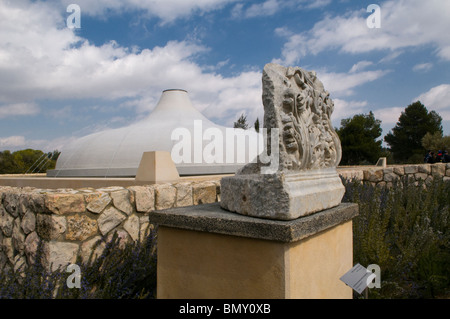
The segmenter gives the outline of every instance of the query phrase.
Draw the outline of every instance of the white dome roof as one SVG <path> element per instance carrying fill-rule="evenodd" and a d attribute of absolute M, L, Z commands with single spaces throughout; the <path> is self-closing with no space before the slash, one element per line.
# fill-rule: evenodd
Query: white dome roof
<path fill-rule="evenodd" d="M 202 133 L 209 128 L 217 128 L 223 135 L 223 162 L 208 164 L 202 157 L 202 163 L 194 163 L 194 147 L 191 148 L 192 160 L 187 163 L 178 163 L 174 161 L 180 175 L 218 174 L 227 173 L 235 173 L 237 169 L 254 159 L 258 155 L 248 151 L 249 141 L 246 145 L 245 156 L 245 163 L 226 161 L 226 153 L 232 151 L 236 155 L 238 151 L 243 151 L 235 140 L 234 144 L 225 142 L 226 130 L 233 130 L 214 124 L 193 107 L 186 90 L 165 90 L 153 112 L 144 120 L 126 127 L 108 130 L 88 135 L 68 144 L 62 149 L 55 168 L 47 173 L 48 176 L 61 177 L 135 177 L 143 152 L 152 151 L 166 151 L 171 152 L 173 148 L 180 140 L 172 140 L 171 137 L 174 130 L 178 128 L 186 128 L 190 133 L 192 144 L 194 144 L 194 134 L 201 124 Z M 258 138 L 258 142 L 262 147 L 262 139 L 259 134 L 251 130 L 234 129 L 234 134 L 241 137 L 246 135 L 252 138 Z M 202 139 L 203 148 L 212 141 Z"/>

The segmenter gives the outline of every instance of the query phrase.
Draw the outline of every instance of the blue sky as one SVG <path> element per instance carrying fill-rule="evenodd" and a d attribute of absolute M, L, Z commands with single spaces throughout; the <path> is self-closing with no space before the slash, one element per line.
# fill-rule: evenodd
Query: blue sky
<path fill-rule="evenodd" d="M 0 151 L 30 148 L 52 151 L 77 138 L 100 130 L 125 126 L 145 118 L 154 107 L 165 89 L 178 88 L 187 90 L 194 106 L 206 116 L 218 124 L 229 126 L 244 112 L 250 123 L 263 116 L 261 77 L 264 64 L 271 62 L 315 71 L 336 104 L 332 119 L 335 126 L 339 128 L 341 119 L 371 111 L 382 121 L 383 135 L 394 127 L 402 110 L 418 99 L 430 110 L 436 110 L 443 119 L 444 135 L 450 134 L 450 0 L 361 1 L 341 0 L 264 0 L 254 1 L 232 0 L 108 0 L 55 0 L 41 1 L 19 0 L 0 0 Z M 370 14 L 366 9 L 372 3 L 380 6 L 380 28 L 368 28 L 366 21 Z M 81 28 L 68 28 L 67 19 L 71 13 L 66 10 L 71 3 L 80 7 Z"/>

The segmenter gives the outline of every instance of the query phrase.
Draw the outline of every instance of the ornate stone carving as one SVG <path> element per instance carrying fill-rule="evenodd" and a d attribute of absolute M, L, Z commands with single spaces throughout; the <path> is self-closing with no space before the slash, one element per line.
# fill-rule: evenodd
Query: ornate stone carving
<path fill-rule="evenodd" d="M 331 118 L 334 108 L 333 102 L 314 72 L 306 71 L 298 67 L 285 67 L 271 63 L 265 66 L 262 80 L 263 84 L 264 128 L 267 132 L 265 152 L 258 157 L 256 163 L 247 164 L 233 177 L 223 178 L 221 184 L 221 207 L 241 214 L 274 219 L 292 219 L 338 205 L 342 198 L 344 190 L 336 169 L 341 159 L 341 148 L 340 141 L 331 123 Z M 264 169 L 276 163 L 276 170 L 266 171 Z M 271 159 L 270 163 L 267 162 L 267 157 Z"/>

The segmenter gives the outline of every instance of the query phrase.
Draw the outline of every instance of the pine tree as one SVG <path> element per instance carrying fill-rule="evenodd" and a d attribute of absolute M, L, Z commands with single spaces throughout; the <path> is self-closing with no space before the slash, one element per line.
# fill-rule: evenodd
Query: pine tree
<path fill-rule="evenodd" d="M 243 114 L 241 114 L 241 115 L 237 121 L 235 122 L 234 123 L 234 128 L 241 128 L 245 130 L 248 129 L 247 116 L 246 116 Z"/>
<path fill-rule="evenodd" d="M 409 104 L 402 113 L 395 127 L 384 138 L 387 143 L 388 144 L 396 162 L 411 163 L 419 163 L 423 161 L 423 158 L 426 151 L 422 144 L 422 140 L 427 133 L 433 134 L 439 131 L 442 136 L 442 119 L 437 112 L 433 111 L 428 112 L 427 108 L 419 101 Z"/>
<path fill-rule="evenodd" d="M 260 124 L 259 122 L 259 118 L 257 118 L 254 124 L 255 131 L 259 133 Z"/>

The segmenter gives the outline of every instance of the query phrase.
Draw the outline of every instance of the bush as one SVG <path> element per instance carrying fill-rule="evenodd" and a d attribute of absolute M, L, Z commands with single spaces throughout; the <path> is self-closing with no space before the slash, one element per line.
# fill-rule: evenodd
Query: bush
<path fill-rule="evenodd" d="M 433 298 L 449 296 L 450 292 L 450 233 L 449 229 L 450 213 L 450 183 L 437 178 L 431 183 L 409 183 L 406 179 L 398 181 L 393 187 L 380 187 L 358 181 L 343 181 L 346 188 L 346 193 L 343 201 L 359 203 L 360 215 L 353 220 L 354 252 L 354 262 L 366 266 L 370 264 L 378 264 L 381 269 L 381 289 L 369 289 L 370 298 Z"/>
<path fill-rule="evenodd" d="M 10 270 L 0 275 L 0 298 L 15 299 L 114 299 L 137 298 L 155 298 L 156 290 L 156 230 L 151 230 L 145 241 L 122 244 L 116 233 L 111 240 L 107 242 L 102 254 L 97 259 L 93 260 L 92 255 L 88 262 L 83 263 L 79 260 L 75 263 L 80 266 L 81 274 L 80 288 L 68 288 L 67 280 L 71 274 L 62 269 L 50 272 L 43 265 L 43 250 L 42 243 L 39 244 L 33 265 L 28 269 L 22 272 Z"/>

